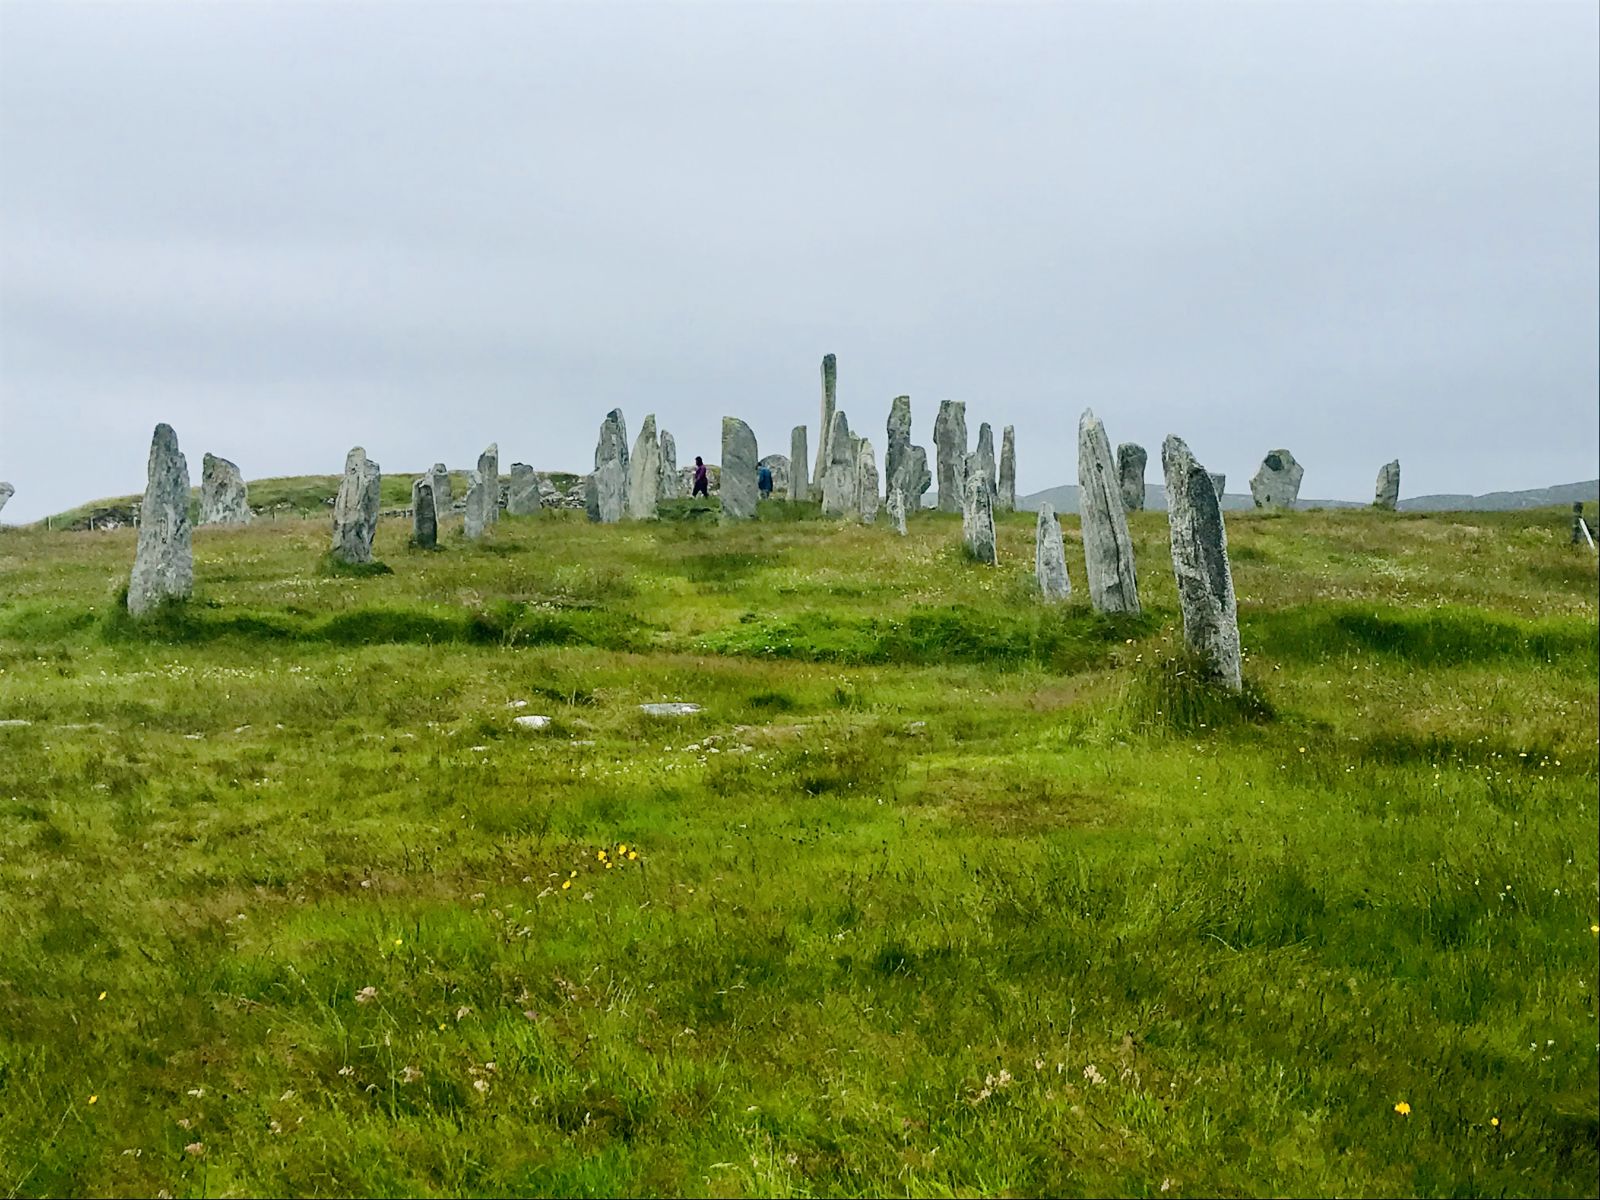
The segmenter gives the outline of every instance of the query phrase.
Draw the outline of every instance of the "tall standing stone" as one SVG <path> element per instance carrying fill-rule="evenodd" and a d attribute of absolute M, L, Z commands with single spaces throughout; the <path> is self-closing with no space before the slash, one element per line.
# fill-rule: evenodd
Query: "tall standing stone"
<path fill-rule="evenodd" d="M 1220 505 L 1209 476 L 1180 438 L 1167 436 L 1162 449 L 1174 572 L 1179 596 L 1186 645 L 1198 659 L 1207 677 L 1234 692 L 1241 690 L 1241 652 L 1235 596 Z"/>
<path fill-rule="evenodd" d="M 206 453 L 203 458 L 200 510 L 200 524 L 248 524 L 255 518 L 249 505 L 246 486 L 238 467 L 231 461 Z"/>
<path fill-rule="evenodd" d="M 595 456 L 595 468 L 591 478 L 595 492 L 593 505 L 589 506 L 592 519 L 604 523 L 617 523 L 626 515 L 629 480 L 629 453 L 625 420 L 620 409 L 612 409 L 601 424 Z"/>
<path fill-rule="evenodd" d="M 973 459 L 982 473 L 992 498 L 998 494 L 997 462 L 992 429 L 988 422 L 982 422 L 979 428 L 976 450 Z"/>
<path fill-rule="evenodd" d="M 755 517 L 758 497 L 758 450 L 755 434 L 744 421 L 732 417 L 724 417 L 722 424 L 722 451 L 720 493 L 723 518 L 731 520 L 743 520 Z"/>
<path fill-rule="evenodd" d="M 664 500 L 680 498 L 684 493 L 678 470 L 675 440 L 671 433 L 663 429 L 659 436 L 659 455 L 658 498 Z"/>
<path fill-rule="evenodd" d="M 1140 609 L 1133 552 L 1118 477 L 1103 423 L 1088 408 L 1080 418 L 1078 475 L 1081 524 L 1091 605 L 1099 612 L 1139 614 Z"/>
<path fill-rule="evenodd" d="M 1250 482 L 1252 497 L 1257 508 L 1295 508 L 1304 470 L 1291 453 L 1285 449 L 1275 449 L 1268 453 Z"/>
<path fill-rule="evenodd" d="M 1207 472 L 1214 486 L 1219 502 L 1222 500 L 1225 494 L 1226 478 L 1226 473 Z"/>
<path fill-rule="evenodd" d="M 996 502 L 997 510 L 1005 512 L 1015 511 L 1016 505 L 1015 456 L 1015 433 L 1014 426 L 1006 425 L 1002 433 L 1002 442 L 999 466 L 999 484 Z"/>
<path fill-rule="evenodd" d="M 130 615 L 139 617 L 167 598 L 186 599 L 193 593 L 193 568 L 189 506 L 189 477 L 185 456 L 180 452 L 175 431 L 163 422 L 156 426 L 148 456 L 147 485 L 141 506 L 136 555 L 129 583 L 127 604 Z"/>
<path fill-rule="evenodd" d="M 485 530 L 498 522 L 499 508 L 499 463 L 497 443 L 491 443 L 479 456 L 477 470 L 483 477 L 486 488 L 482 501 L 481 521 Z"/>
<path fill-rule="evenodd" d="M 830 440 L 836 408 L 836 394 L 837 372 L 836 356 L 830 352 L 823 357 L 821 367 L 822 394 L 821 403 L 821 418 L 818 449 L 814 479 L 818 488 L 831 462 Z"/>
<path fill-rule="evenodd" d="M 964 474 L 963 511 L 963 540 L 968 553 L 977 561 L 990 565 L 997 564 L 997 553 L 993 509 L 993 491 L 979 455 L 975 453 L 971 457 Z"/>
<path fill-rule="evenodd" d="M 1393 460 L 1382 467 L 1378 473 L 1375 491 L 1374 507 L 1393 511 L 1398 505 L 1400 481 L 1400 464 L 1398 460 Z"/>
<path fill-rule="evenodd" d="M 436 523 L 441 522 L 453 513 L 453 505 L 452 486 L 449 472 L 444 463 L 434 463 L 429 473 Z"/>
<path fill-rule="evenodd" d="M 506 510 L 509 515 L 519 516 L 537 513 L 543 505 L 539 475 L 529 464 L 513 463 L 510 468 Z"/>
<path fill-rule="evenodd" d="M 792 501 L 805 501 L 811 499 L 811 488 L 808 476 L 810 465 L 807 441 L 807 428 L 804 424 L 793 427 L 791 434 L 790 468 L 788 498 Z"/>
<path fill-rule="evenodd" d="M 901 536 L 906 536 L 907 529 L 905 505 L 903 492 L 897 487 L 890 487 L 886 505 L 891 527 L 895 533 Z"/>
<path fill-rule="evenodd" d="M 661 466 L 660 447 L 654 414 L 648 414 L 643 422 L 630 459 L 626 505 L 628 517 L 639 520 L 654 519 L 657 515 L 657 506 L 660 488 Z"/>
<path fill-rule="evenodd" d="M 856 469 L 856 508 L 862 522 L 868 524 L 876 523 L 880 507 L 880 482 L 874 448 L 868 440 L 862 439 L 857 450 Z"/>
<path fill-rule="evenodd" d="M 846 414 L 837 410 L 833 415 L 833 425 L 827 440 L 831 448 L 831 458 L 822 476 L 821 484 L 822 498 L 822 513 L 826 516 L 845 516 L 851 513 L 856 500 L 857 478 L 851 438 Z"/>
<path fill-rule="evenodd" d="M 947 400 L 941 402 L 934 428 L 934 439 L 937 458 L 938 486 L 938 507 L 941 512 L 963 512 L 964 486 L 968 454 L 965 415 L 965 403 Z"/>
<path fill-rule="evenodd" d="M 433 484 L 430 476 L 424 476 L 414 480 L 412 492 L 412 513 L 413 519 L 412 546 L 423 549 L 432 549 L 437 547 L 437 520 L 434 501 Z"/>
<path fill-rule="evenodd" d="M 912 419 L 909 395 L 893 398 L 886 425 L 886 437 L 883 475 L 887 488 L 892 492 L 897 486 L 906 491 L 903 477 L 909 460 L 911 447 L 910 438 Z"/>
<path fill-rule="evenodd" d="M 1132 442 L 1118 445 L 1116 457 L 1121 498 L 1126 511 L 1143 511 L 1146 506 L 1145 474 L 1148 460 L 1147 451 L 1141 446 Z"/>
<path fill-rule="evenodd" d="M 1071 587 L 1065 556 L 1062 531 L 1052 505 L 1042 501 L 1038 511 L 1036 531 L 1036 578 L 1043 600 L 1053 603 L 1064 601 L 1070 597 Z"/>
<path fill-rule="evenodd" d="M 335 559 L 350 565 L 370 564 L 381 498 L 381 471 L 378 463 L 368 459 L 363 447 L 353 447 L 347 456 L 344 475 L 334 503 L 332 553 Z"/>
<path fill-rule="evenodd" d="M 932 485 L 932 476 L 928 466 L 926 449 L 919 445 L 911 445 L 902 465 L 898 487 L 906 499 L 907 508 L 920 509 L 923 503 L 922 498 Z"/>
<path fill-rule="evenodd" d="M 489 478 L 481 469 L 474 469 L 469 474 L 468 487 L 466 495 L 463 528 L 464 536 L 470 540 L 479 540 L 489 528 L 488 514 L 494 502 L 491 496 L 491 486 Z"/>

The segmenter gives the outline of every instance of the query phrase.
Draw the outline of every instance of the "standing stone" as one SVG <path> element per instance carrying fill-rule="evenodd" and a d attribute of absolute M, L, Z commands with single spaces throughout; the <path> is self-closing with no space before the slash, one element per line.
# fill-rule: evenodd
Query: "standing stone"
<path fill-rule="evenodd" d="M 862 438 L 857 452 L 856 465 L 856 508 L 863 523 L 872 524 L 876 522 L 880 507 L 880 482 L 874 448 L 868 440 Z"/>
<path fill-rule="evenodd" d="M 856 499 L 857 482 L 855 463 L 846 413 L 837 410 L 833 416 L 833 426 L 827 439 L 832 456 L 823 474 L 821 482 L 823 515 L 836 517 L 845 516 L 851 512 Z"/>
<path fill-rule="evenodd" d="M 475 469 L 469 473 L 463 529 L 464 536 L 470 540 L 479 540 L 489 527 L 488 513 L 494 503 L 489 478 L 481 469 Z"/>
<path fill-rule="evenodd" d="M 1036 578 L 1043 600 L 1052 603 L 1064 601 L 1070 597 L 1071 586 L 1066 563 L 1061 526 L 1050 502 L 1040 502 L 1036 530 Z"/>
<path fill-rule="evenodd" d="M 932 476 L 928 467 L 926 449 L 919 445 L 911 445 L 902 465 L 899 489 L 907 499 L 908 507 L 918 509 L 923 505 L 922 498 L 932 485 Z"/>
<path fill-rule="evenodd" d="M 942 512 L 963 512 L 964 485 L 968 453 L 965 415 L 965 402 L 942 401 L 934 429 L 938 477 L 938 509 Z"/>
<path fill-rule="evenodd" d="M 620 409 L 612 409 L 601 424 L 595 456 L 595 469 L 592 478 L 595 489 L 595 502 L 591 509 L 591 519 L 604 523 L 617 523 L 626 515 L 629 484 L 629 453 L 625 420 Z"/>
<path fill-rule="evenodd" d="M 432 549 L 437 547 L 437 524 L 431 476 L 424 476 L 414 480 L 412 494 L 412 508 L 413 522 L 412 545 L 421 549 Z"/>
<path fill-rule="evenodd" d="M 657 496 L 659 500 L 675 499 L 681 497 L 683 493 L 678 471 L 675 439 L 671 433 L 663 429 L 660 433 L 658 441 L 659 466 Z"/>
<path fill-rule="evenodd" d="M 522 463 L 513 463 L 511 467 L 506 509 L 508 515 L 530 515 L 538 512 L 542 506 L 541 483 L 538 475 L 530 465 Z"/>
<path fill-rule="evenodd" d="M 8 482 L 0 482 L 0 510 L 3 510 L 6 504 L 15 493 L 15 489 L 13 485 Z"/>
<path fill-rule="evenodd" d="M 1226 473 L 1218 473 L 1208 472 L 1209 477 L 1213 483 L 1219 502 L 1223 499 L 1225 493 L 1226 477 Z"/>
<path fill-rule="evenodd" d="M 654 413 L 644 419 L 629 462 L 626 504 L 627 516 L 637 520 L 654 519 L 657 515 L 657 506 L 660 488 L 661 464 L 660 449 Z"/>
<path fill-rule="evenodd" d="M 1257 508 L 1280 508 L 1293 509 L 1296 505 L 1304 469 L 1287 449 L 1274 449 L 1267 454 L 1257 472 L 1250 482 L 1252 497 Z"/>
<path fill-rule="evenodd" d="M 249 524 L 255 516 L 248 503 L 246 486 L 238 467 L 231 461 L 206 453 L 203 458 L 200 510 L 200 524 Z"/>
<path fill-rule="evenodd" d="M 188 599 L 193 589 L 193 565 L 189 514 L 189 476 L 185 457 L 180 451 L 174 430 L 163 422 L 155 428 L 148 459 L 147 485 L 142 501 L 135 561 L 129 583 L 127 602 L 129 613 L 136 618 L 158 605 L 164 598 Z"/>
<path fill-rule="evenodd" d="M 483 476 L 485 490 L 482 500 L 481 518 L 483 527 L 487 529 L 497 523 L 500 503 L 499 482 L 499 464 L 497 443 L 491 443 L 479 456 L 477 467 L 479 474 Z"/>
<path fill-rule="evenodd" d="M 999 511 L 1007 512 L 1014 511 L 1016 506 L 1015 462 L 1015 432 L 1013 426 L 1008 425 L 1003 428 L 1002 445 L 999 466 L 999 483 L 997 499 L 997 507 Z"/>
<path fill-rule="evenodd" d="M 887 499 L 887 510 L 892 530 L 900 536 L 906 536 L 907 530 L 905 506 L 903 492 L 897 487 L 891 487 Z"/>
<path fill-rule="evenodd" d="M 1396 509 L 1399 497 L 1400 477 L 1400 464 L 1398 460 L 1393 460 L 1382 467 L 1378 474 L 1375 492 L 1374 507 L 1391 510 Z"/>
<path fill-rule="evenodd" d="M 453 513 L 453 501 L 451 480 L 449 472 L 444 463 L 434 463 L 429 473 L 431 483 L 436 523 L 441 522 Z"/>
<path fill-rule="evenodd" d="M 722 424 L 722 451 L 720 493 L 723 518 L 731 520 L 743 520 L 755 517 L 758 497 L 757 464 L 758 451 L 756 439 L 750 427 L 743 420 L 724 416 Z"/>
<path fill-rule="evenodd" d="M 599 499 L 598 470 L 584 478 L 583 485 L 584 505 L 588 521 L 598 523 L 601 519 L 601 513 Z"/>
<path fill-rule="evenodd" d="M 782 498 L 789 494 L 791 483 L 791 459 L 787 456 L 777 453 L 764 456 L 757 462 L 759 479 L 759 467 L 765 467 L 771 472 L 773 485 L 771 495 L 775 498 Z"/>
<path fill-rule="evenodd" d="M 814 478 L 819 489 L 823 478 L 832 460 L 829 442 L 831 435 L 836 407 L 836 391 L 837 373 L 836 356 L 830 352 L 823 357 L 821 368 L 822 389 L 821 416 L 818 451 Z"/>
<path fill-rule="evenodd" d="M 360 565 L 372 562 L 372 549 L 380 505 L 381 475 L 379 464 L 368 459 L 363 447 L 352 448 L 347 457 L 344 475 L 334 504 L 332 554 L 335 559 L 350 565 Z"/>
<path fill-rule="evenodd" d="M 1080 417 L 1078 475 L 1081 525 L 1091 603 L 1098 612 L 1139 614 L 1140 610 L 1133 553 L 1118 478 L 1104 426 L 1089 408 Z"/>
<path fill-rule="evenodd" d="M 793 427 L 791 434 L 791 449 L 789 459 L 790 466 L 789 483 L 787 494 L 790 501 L 805 501 L 811 498 L 811 489 L 808 474 L 810 467 L 807 442 L 807 427 L 803 425 Z"/>
<path fill-rule="evenodd" d="M 1241 691 L 1241 652 L 1235 596 L 1220 505 L 1208 474 L 1180 438 L 1167 436 L 1162 451 L 1171 538 L 1171 551 L 1187 647 L 1199 660 L 1206 676 L 1231 691 Z"/>
<path fill-rule="evenodd" d="M 993 491 L 979 454 L 973 453 L 964 472 L 963 511 L 963 540 L 968 553 L 977 561 L 990 565 L 998 563 L 993 515 Z"/>
<path fill-rule="evenodd" d="M 1145 475 L 1148 457 L 1145 449 L 1136 443 L 1122 443 L 1117 448 L 1117 467 L 1122 502 L 1126 512 L 1143 511 L 1146 506 Z"/>
<path fill-rule="evenodd" d="M 983 475 L 992 498 L 998 494 L 997 463 L 992 429 L 988 422 L 980 423 L 976 450 L 974 459 Z"/>
<path fill-rule="evenodd" d="M 884 462 L 884 481 L 891 492 L 898 486 L 905 492 L 904 472 L 906 471 L 911 449 L 910 437 L 912 420 L 909 396 L 898 396 L 893 399 L 886 425 L 886 440 Z"/>

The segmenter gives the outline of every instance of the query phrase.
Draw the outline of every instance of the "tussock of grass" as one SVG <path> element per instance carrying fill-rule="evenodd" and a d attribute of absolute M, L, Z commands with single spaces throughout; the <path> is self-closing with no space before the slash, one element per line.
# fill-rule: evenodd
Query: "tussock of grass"
<path fill-rule="evenodd" d="M 1141 665 L 1129 673 L 1122 704 L 1132 725 L 1142 732 L 1171 731 L 1188 734 L 1204 730 L 1221 731 L 1242 726 L 1267 724 L 1277 718 L 1274 707 L 1257 684 L 1247 677 L 1240 693 L 1234 693 L 1206 679 L 1202 666 L 1190 657 L 1182 654 Z"/>
<path fill-rule="evenodd" d="M 1600 659 L 1600 647 L 1592 624 L 1577 618 L 1525 620 L 1457 607 L 1444 607 L 1414 611 L 1348 606 L 1303 607 L 1267 613 L 1249 613 L 1244 622 L 1247 640 L 1257 654 L 1274 659 L 1317 660 L 1344 654 L 1364 652 L 1386 656 L 1418 666 L 1450 666 L 1468 663 L 1499 662 L 1564 665 L 1592 673 Z"/>

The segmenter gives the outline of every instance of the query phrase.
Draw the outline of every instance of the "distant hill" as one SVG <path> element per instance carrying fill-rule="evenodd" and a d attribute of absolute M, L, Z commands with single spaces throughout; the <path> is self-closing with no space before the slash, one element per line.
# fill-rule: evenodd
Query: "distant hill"
<path fill-rule="evenodd" d="M 1477 496 L 1444 494 L 1401 499 L 1398 506 L 1401 511 L 1505 511 L 1579 502 L 1594 502 L 1600 494 L 1600 479 L 1527 490 L 1495 492 Z M 1077 485 L 1063 485 L 1018 498 L 1018 509 L 1036 512 L 1042 502 L 1049 502 L 1058 513 L 1079 513 Z M 1369 506 L 1361 502 L 1341 500 L 1301 499 L 1298 508 L 1359 508 Z M 1249 494 L 1225 493 L 1222 506 L 1225 511 L 1250 510 L 1255 506 Z M 1166 510 L 1165 488 L 1161 485 L 1146 485 L 1146 507 L 1161 512 Z"/>

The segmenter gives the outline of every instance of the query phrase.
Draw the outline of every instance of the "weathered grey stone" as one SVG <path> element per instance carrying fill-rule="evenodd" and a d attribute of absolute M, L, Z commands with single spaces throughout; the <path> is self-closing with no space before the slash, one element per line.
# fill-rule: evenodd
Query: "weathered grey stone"
<path fill-rule="evenodd" d="M 537 513 L 543 505 L 541 481 L 539 476 L 529 464 L 514 463 L 510 466 L 506 510 L 508 515 L 521 516 Z"/>
<path fill-rule="evenodd" d="M 787 495 L 791 501 L 805 501 L 811 499 L 811 488 L 808 474 L 810 467 L 807 440 L 807 427 L 803 425 L 793 427 L 791 434 L 791 449 L 789 459 L 790 468 Z"/>
<path fill-rule="evenodd" d="M 1104 426 L 1088 408 L 1080 417 L 1078 476 L 1082 534 L 1091 604 L 1099 612 L 1139 614 L 1140 609 L 1133 552 L 1118 478 Z"/>
<path fill-rule="evenodd" d="M 887 509 L 891 527 L 896 534 L 903 536 L 907 535 L 907 527 L 904 497 L 902 491 L 896 487 L 891 487 L 887 499 Z"/>
<path fill-rule="evenodd" d="M 996 496 L 998 492 L 997 463 L 992 428 L 986 421 L 980 424 L 975 454 L 969 462 L 975 462 L 983 475 L 992 497 Z"/>
<path fill-rule="evenodd" d="M 724 417 L 722 424 L 722 451 L 720 491 L 722 518 L 730 520 L 743 520 L 755 517 L 758 497 L 757 476 L 758 449 L 755 435 L 746 423 L 734 417 Z"/>
<path fill-rule="evenodd" d="M 246 486 L 238 467 L 231 461 L 206 453 L 203 460 L 199 524 L 248 524 L 255 518 L 249 505 Z"/>
<path fill-rule="evenodd" d="M 626 510 L 629 517 L 638 520 L 654 519 L 657 515 L 657 506 L 660 488 L 661 466 L 660 447 L 654 414 L 648 414 L 642 425 L 629 464 Z"/>
<path fill-rule="evenodd" d="M 671 433 L 663 429 L 659 436 L 659 455 L 658 499 L 663 500 L 680 498 L 684 493 L 678 471 L 675 439 Z"/>
<path fill-rule="evenodd" d="M 368 459 L 363 448 L 357 446 L 347 454 L 344 476 L 334 503 L 333 520 L 332 555 L 338 560 L 352 566 L 372 562 L 372 548 L 380 507 L 381 471 L 378 463 Z"/>
<path fill-rule="evenodd" d="M 1140 445 L 1133 443 L 1122 443 L 1117 448 L 1117 466 L 1121 499 L 1126 511 L 1143 511 L 1146 506 L 1146 493 L 1145 476 L 1148 458 L 1146 450 Z"/>
<path fill-rule="evenodd" d="M 1375 493 L 1374 506 L 1383 509 L 1394 510 L 1398 505 L 1400 481 L 1400 464 L 1398 460 L 1393 460 L 1382 467 L 1378 473 Z"/>
<path fill-rule="evenodd" d="M 1241 653 L 1236 604 L 1221 508 L 1211 479 L 1181 439 L 1168 435 L 1162 449 L 1171 539 L 1171 550 L 1186 644 L 1209 679 L 1236 693 L 1241 689 Z"/>
<path fill-rule="evenodd" d="M 141 505 L 136 555 L 129 582 L 127 605 L 131 616 L 139 617 L 168 598 L 185 599 L 193 593 L 193 568 L 189 506 L 189 477 L 185 456 L 180 452 L 176 433 L 163 422 L 155 427 L 147 463 L 147 485 Z"/>
<path fill-rule="evenodd" d="M 604 523 L 617 523 L 626 515 L 629 485 L 629 453 L 625 419 L 620 409 L 612 409 L 602 422 L 595 452 L 595 467 L 592 477 L 596 494 L 591 519 Z"/>
<path fill-rule="evenodd" d="M 814 479 L 814 485 L 820 490 L 824 476 L 832 460 L 829 442 L 833 428 L 833 420 L 836 408 L 836 391 L 837 373 L 836 356 L 830 353 L 823 356 L 821 368 L 822 391 L 818 449 Z"/>
<path fill-rule="evenodd" d="M 874 448 L 868 440 L 862 439 L 859 444 L 856 459 L 856 508 L 862 523 L 875 524 L 880 508 L 880 482 Z"/>
<path fill-rule="evenodd" d="M 451 477 L 444 463 L 435 463 L 428 472 L 432 488 L 436 522 L 442 523 L 445 518 L 453 514 L 453 502 Z"/>
<path fill-rule="evenodd" d="M 1221 473 L 1207 472 L 1214 486 L 1219 501 L 1224 497 L 1226 482 L 1226 473 Z"/>
<path fill-rule="evenodd" d="M 759 481 L 759 468 L 765 467 L 772 473 L 772 497 L 781 499 L 787 496 L 790 488 L 791 470 L 791 461 L 788 456 L 776 453 L 763 456 L 758 463 L 758 483 Z"/>
<path fill-rule="evenodd" d="M 3 510 L 6 504 L 15 493 L 15 489 L 13 485 L 8 482 L 0 482 L 0 510 Z"/>
<path fill-rule="evenodd" d="M 977 561 L 991 565 L 997 564 L 997 555 L 993 509 L 993 493 L 980 456 L 976 453 L 970 456 L 963 475 L 963 540 L 968 553 Z"/>
<path fill-rule="evenodd" d="M 902 463 L 899 487 L 905 497 L 908 509 L 920 509 L 923 505 L 923 497 L 932 484 L 932 476 L 928 466 L 926 449 L 919 445 L 912 445 Z"/>
<path fill-rule="evenodd" d="M 488 478 L 481 470 L 475 469 L 469 472 L 463 525 L 464 536 L 470 540 L 479 540 L 489 528 L 486 515 L 491 505 L 491 486 Z"/>
<path fill-rule="evenodd" d="M 601 513 L 599 501 L 599 484 L 597 471 L 585 477 L 583 483 L 584 506 L 588 520 L 597 523 L 601 521 Z"/>
<path fill-rule="evenodd" d="M 500 503 L 498 444 L 492 442 L 479 456 L 477 468 L 484 478 L 487 488 L 483 503 L 482 517 L 485 528 L 491 527 L 498 522 Z"/>
<path fill-rule="evenodd" d="M 657 702 L 640 704 L 638 709 L 648 715 L 657 716 L 684 716 L 696 714 L 701 711 L 701 705 L 687 702 Z"/>
<path fill-rule="evenodd" d="M 1015 432 L 1013 426 L 1006 425 L 1002 433 L 1002 442 L 999 466 L 999 482 L 996 502 L 997 510 L 1005 512 L 1015 511 L 1016 505 L 1015 461 Z"/>
<path fill-rule="evenodd" d="M 934 428 L 934 437 L 938 478 L 938 509 L 942 512 L 963 512 L 964 485 L 968 454 L 964 402 L 946 400 L 941 402 Z"/>
<path fill-rule="evenodd" d="M 1048 502 L 1040 502 L 1036 528 L 1036 578 L 1043 600 L 1052 603 L 1064 601 L 1070 597 L 1071 587 L 1065 556 L 1062 531 L 1052 505 Z"/>
<path fill-rule="evenodd" d="M 909 396 L 902 395 L 893 398 L 886 425 L 886 437 L 883 476 L 887 489 L 892 491 L 898 486 L 905 492 L 906 486 L 903 478 L 911 447 L 910 439 L 912 418 Z"/>
<path fill-rule="evenodd" d="M 833 416 L 833 426 L 827 439 L 832 449 L 832 456 L 823 474 L 821 482 L 823 515 L 840 517 L 850 515 L 854 510 L 857 483 L 851 436 L 846 414 L 837 410 Z"/>
<path fill-rule="evenodd" d="M 411 541 L 413 546 L 423 549 L 434 549 L 437 544 L 437 521 L 434 500 L 432 479 L 429 475 L 414 480 L 412 494 L 413 531 Z"/>
<path fill-rule="evenodd" d="M 1295 508 L 1304 470 L 1291 453 L 1285 449 L 1275 449 L 1268 453 L 1250 482 L 1252 497 L 1257 508 Z"/>

